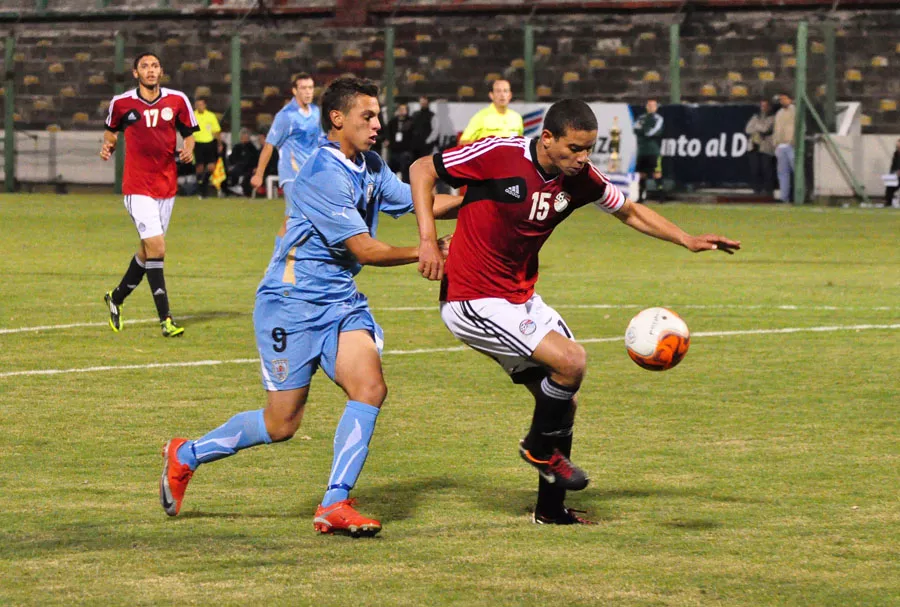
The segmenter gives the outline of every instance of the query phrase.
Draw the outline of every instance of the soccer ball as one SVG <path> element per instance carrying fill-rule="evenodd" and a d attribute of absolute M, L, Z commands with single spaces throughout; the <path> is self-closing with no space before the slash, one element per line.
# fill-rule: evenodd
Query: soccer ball
<path fill-rule="evenodd" d="M 685 322 L 673 311 L 659 306 L 641 311 L 630 321 L 625 334 L 625 344 L 629 355 L 634 362 L 645 369 L 656 371 L 667 370 L 677 365 L 687 353 L 690 341 L 690 332 Z"/>

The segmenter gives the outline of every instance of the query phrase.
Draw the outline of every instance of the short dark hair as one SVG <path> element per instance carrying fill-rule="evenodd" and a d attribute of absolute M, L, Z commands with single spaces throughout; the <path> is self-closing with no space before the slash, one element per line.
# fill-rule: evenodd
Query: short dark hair
<path fill-rule="evenodd" d="M 314 81 L 312 75 L 306 72 L 301 72 L 293 76 L 292 82 L 291 84 L 291 88 L 295 88 L 300 80 L 305 80 L 309 79 Z"/>
<path fill-rule="evenodd" d="M 321 125 L 324 132 L 328 133 L 333 126 L 330 117 L 330 112 L 336 110 L 344 114 L 348 113 L 352 107 L 356 97 L 360 95 L 370 96 L 377 98 L 379 93 L 378 86 L 372 80 L 350 76 L 345 76 L 332 81 L 323 92 L 320 102 L 321 112 Z"/>
<path fill-rule="evenodd" d="M 588 104 L 578 99 L 564 99 L 553 104 L 548 110 L 543 123 L 543 129 L 548 131 L 557 139 L 565 135 L 568 130 L 583 131 L 591 131 L 599 129 L 596 117 Z"/>
<path fill-rule="evenodd" d="M 511 84 L 509 80 L 505 78 L 498 78 L 491 80 L 488 84 L 488 91 L 489 93 L 493 93 L 494 87 L 497 82 L 506 82 Z"/>
<path fill-rule="evenodd" d="M 203 103 L 208 103 L 207 99 L 205 97 L 201 96 L 200 96 L 196 98 L 194 103 L 196 104 L 201 101 L 205 102 Z"/>
<path fill-rule="evenodd" d="M 136 70 L 138 66 L 141 59 L 148 56 L 154 57 L 158 61 L 161 63 L 159 56 L 152 52 L 144 52 L 137 55 L 136 56 L 133 62 L 133 69 Z"/>

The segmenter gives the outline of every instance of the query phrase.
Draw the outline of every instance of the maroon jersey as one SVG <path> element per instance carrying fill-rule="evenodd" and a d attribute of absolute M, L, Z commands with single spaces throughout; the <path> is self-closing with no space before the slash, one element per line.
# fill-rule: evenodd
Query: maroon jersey
<path fill-rule="evenodd" d="M 188 98 L 182 92 L 160 87 L 160 95 L 153 101 L 148 101 L 141 97 L 138 88 L 116 96 L 110 102 L 106 126 L 109 131 L 125 130 L 125 163 L 123 179 L 123 194 L 143 195 L 155 198 L 173 198 L 177 191 L 177 170 L 175 161 L 176 129 L 185 137 L 199 129 Z"/>
<path fill-rule="evenodd" d="M 588 163 L 580 173 L 570 177 L 547 174 L 537 162 L 536 140 L 520 137 L 499 138 L 490 137 L 470 145 L 451 149 L 435 154 L 434 161 L 438 175 L 453 187 L 468 185 L 446 264 L 440 297 L 444 301 L 460 301 L 484 298 L 502 298 L 514 304 L 524 303 L 532 296 L 538 276 L 538 253 L 554 228 L 579 208 L 593 202 L 609 213 L 617 211 L 626 202 L 623 194 L 598 170 Z"/>

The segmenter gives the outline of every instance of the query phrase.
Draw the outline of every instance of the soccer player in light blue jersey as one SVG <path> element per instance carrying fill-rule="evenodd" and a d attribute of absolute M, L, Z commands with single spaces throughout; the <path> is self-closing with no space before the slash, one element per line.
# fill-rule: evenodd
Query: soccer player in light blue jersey
<path fill-rule="evenodd" d="M 266 137 L 266 142 L 261 151 L 255 174 L 251 179 L 251 186 L 258 189 L 263 183 L 266 168 L 276 147 L 279 151 L 278 168 L 279 186 L 284 190 L 286 205 L 286 215 L 290 215 L 290 191 L 301 169 L 307 160 L 317 148 L 323 135 L 320 108 L 313 101 L 315 85 L 312 76 L 307 73 L 300 73 L 294 77 L 292 87 L 294 98 L 277 113 Z"/>
<path fill-rule="evenodd" d="M 330 135 L 303 166 L 290 194 L 285 236 L 277 243 L 266 274 L 257 290 L 254 324 L 267 400 L 266 408 L 237 414 L 220 427 L 195 440 L 173 438 L 163 449 L 165 465 L 160 484 L 160 502 L 169 516 L 178 514 L 187 485 L 197 467 L 256 445 L 287 440 L 298 430 L 307 400 L 311 379 L 319 367 L 347 394 L 348 402 L 335 432 L 333 462 L 325 496 L 315 515 L 314 528 L 321 533 L 341 532 L 356 536 L 374 536 L 381 528 L 380 522 L 357 513 L 349 496 L 362 470 L 379 411 L 387 392 L 381 365 L 383 333 L 370 311 L 366 297 L 357 290 L 354 277 L 364 265 L 389 266 L 417 263 L 417 247 L 396 247 L 374 239 L 380 212 L 396 217 L 414 211 L 410 187 L 400 182 L 377 153 L 370 151 L 380 127 L 377 85 L 367 80 L 347 76 L 331 83 L 322 96 L 322 123 Z M 438 195 L 435 206 L 438 216 L 452 217 L 462 198 Z M 449 236 L 439 242 L 446 256 Z"/>

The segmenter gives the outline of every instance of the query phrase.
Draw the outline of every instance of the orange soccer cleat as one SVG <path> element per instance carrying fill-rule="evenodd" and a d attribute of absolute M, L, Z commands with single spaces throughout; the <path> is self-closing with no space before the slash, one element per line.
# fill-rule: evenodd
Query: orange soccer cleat
<path fill-rule="evenodd" d="M 169 516 L 176 516 L 180 510 L 186 488 L 194 473 L 187 465 L 179 462 L 176 455 L 179 447 L 188 440 L 183 438 L 173 438 L 164 447 L 162 453 L 164 461 L 164 469 L 161 476 L 159 492 L 161 505 Z"/>
<path fill-rule="evenodd" d="M 347 499 L 328 506 L 318 506 L 314 520 L 314 529 L 322 534 L 344 533 L 356 537 L 373 537 L 381 530 L 381 523 L 377 520 L 366 518 L 353 508 L 356 499 Z"/>

